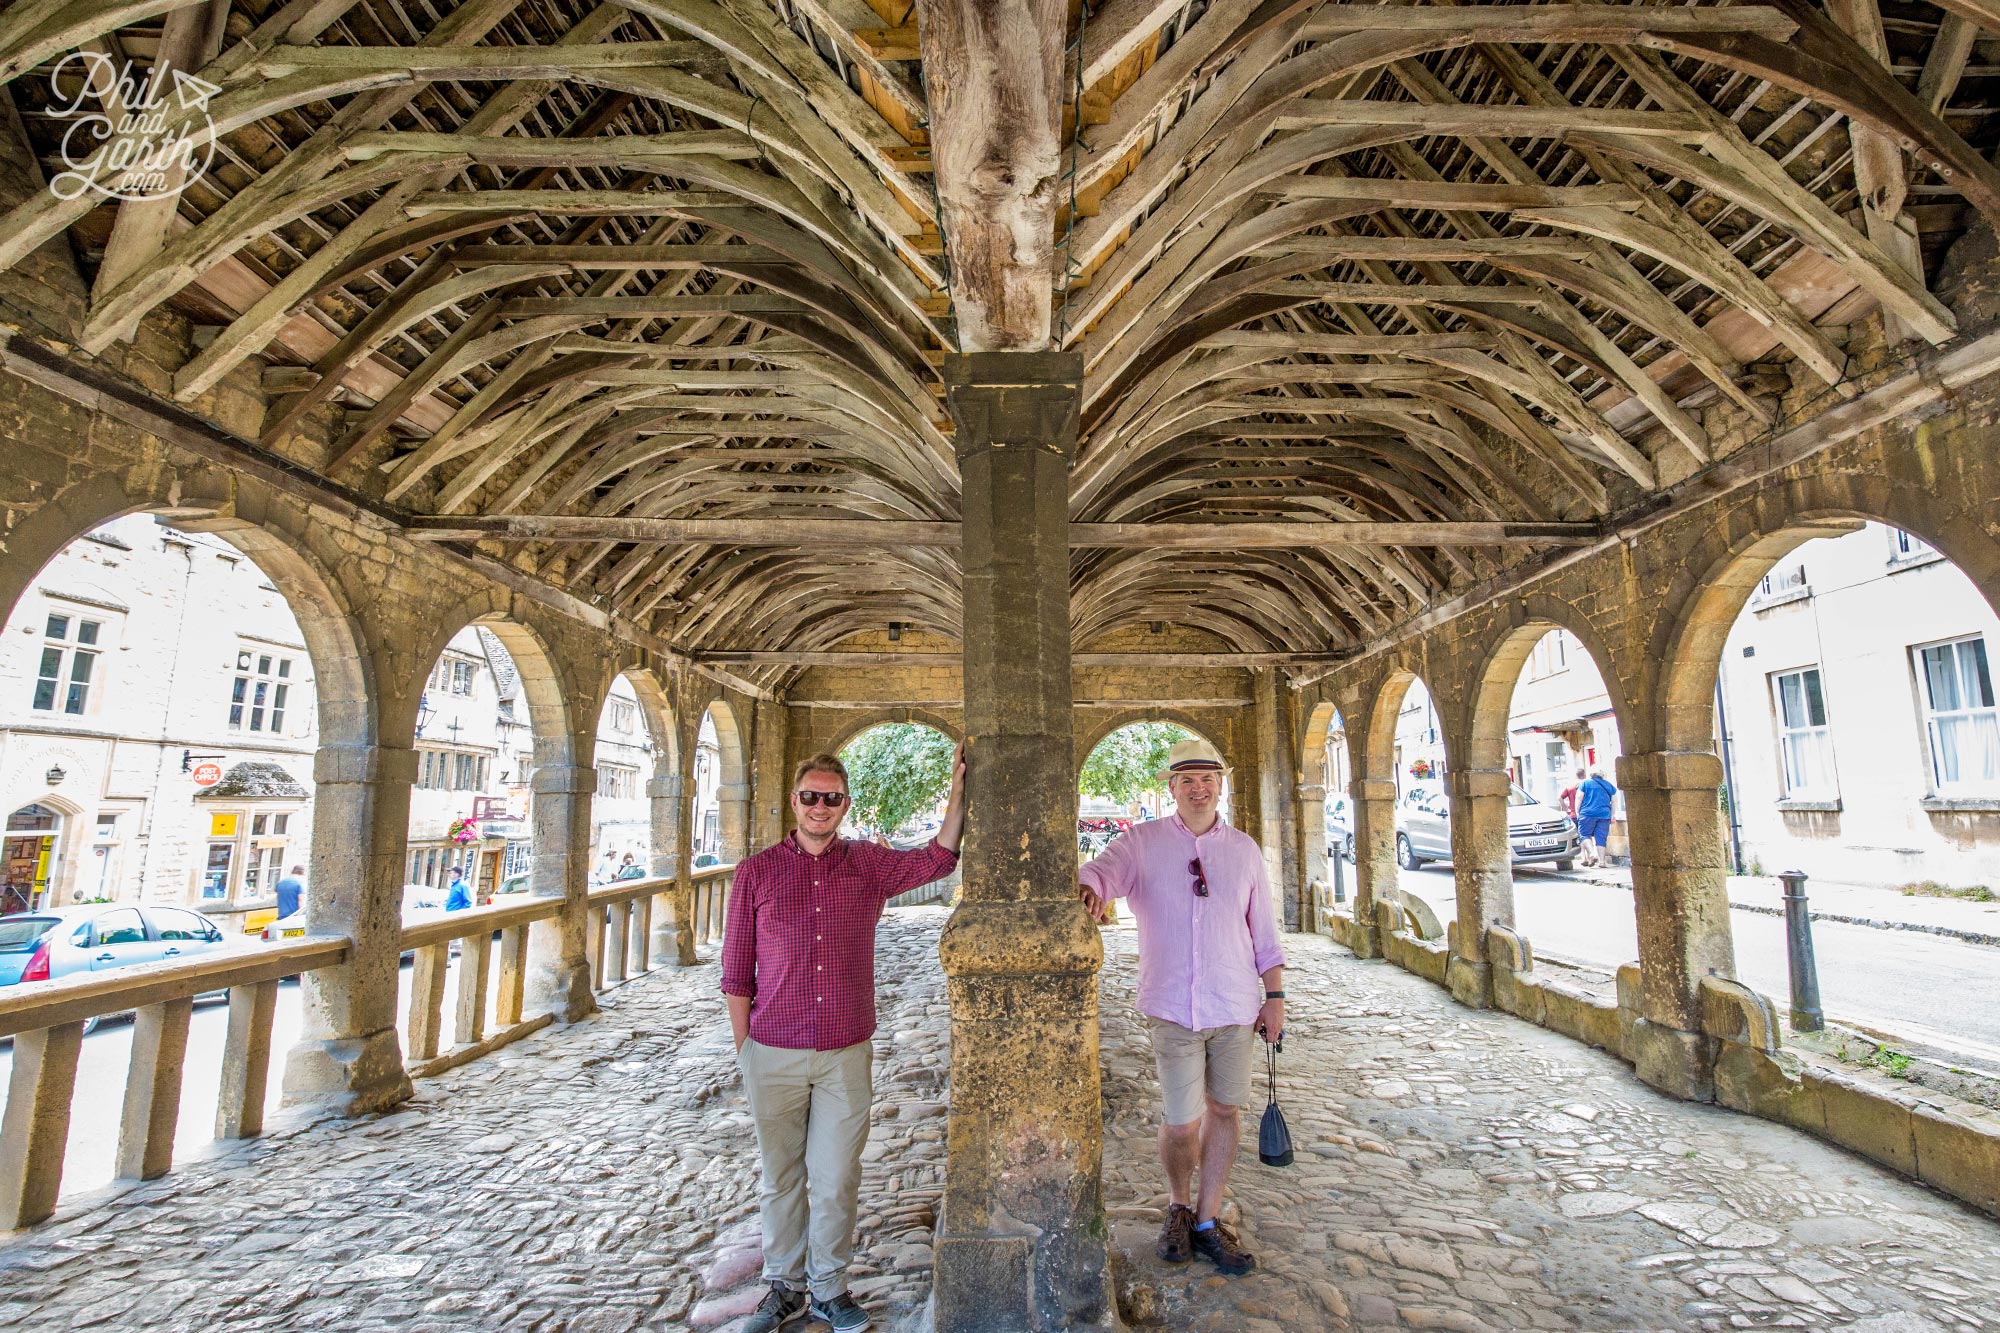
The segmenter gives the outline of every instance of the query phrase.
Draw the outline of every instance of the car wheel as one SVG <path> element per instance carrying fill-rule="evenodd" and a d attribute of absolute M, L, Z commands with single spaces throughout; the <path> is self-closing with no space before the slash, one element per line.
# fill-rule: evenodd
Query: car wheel
<path fill-rule="evenodd" d="M 1399 867 L 1413 872 L 1420 869 L 1424 863 L 1414 852 L 1407 835 L 1397 834 L 1397 856 Z"/>
<path fill-rule="evenodd" d="M 1554 864 L 1554 868 L 1561 872 L 1567 872 L 1573 870 L 1575 863 L 1575 858 L 1566 858 L 1558 860 Z"/>
<path fill-rule="evenodd" d="M 1356 846 L 1354 837 L 1351 833 L 1345 836 L 1342 853 L 1346 861 L 1350 864 L 1356 864 Z"/>

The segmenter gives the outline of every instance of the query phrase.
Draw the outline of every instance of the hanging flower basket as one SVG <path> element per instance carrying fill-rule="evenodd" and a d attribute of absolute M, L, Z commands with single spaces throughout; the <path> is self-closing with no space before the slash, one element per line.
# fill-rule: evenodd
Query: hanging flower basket
<path fill-rule="evenodd" d="M 1420 759 L 1410 765 L 1409 773 L 1413 778 L 1422 779 L 1430 777 L 1432 772 L 1432 767 L 1429 761 Z"/>
<path fill-rule="evenodd" d="M 468 844 L 477 840 L 480 836 L 477 822 L 470 818 L 459 818 L 453 820 L 448 829 L 448 836 L 451 842 L 458 845 Z"/>

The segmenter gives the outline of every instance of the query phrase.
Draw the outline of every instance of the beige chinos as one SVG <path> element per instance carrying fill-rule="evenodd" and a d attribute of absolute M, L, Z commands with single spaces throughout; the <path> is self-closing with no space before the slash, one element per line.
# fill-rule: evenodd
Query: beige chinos
<path fill-rule="evenodd" d="M 815 1300 L 831 1300 L 846 1290 L 858 1204 L 861 1153 L 867 1134 L 872 1096 L 872 1042 L 865 1040 L 838 1050 L 822 1051 L 768 1047 L 751 1039 L 744 1042 L 737 1055 L 751 1107 L 761 1159 L 761 1217 L 765 1280 L 809 1292 Z"/>

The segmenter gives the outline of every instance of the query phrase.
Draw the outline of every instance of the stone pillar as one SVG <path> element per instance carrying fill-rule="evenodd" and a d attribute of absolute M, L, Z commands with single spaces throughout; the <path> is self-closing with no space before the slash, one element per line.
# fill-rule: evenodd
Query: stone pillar
<path fill-rule="evenodd" d="M 535 923 L 530 933 L 527 967 L 527 996 L 530 1012 L 552 1012 L 564 1021 L 576 1021 L 596 1011 L 589 955 L 587 923 L 591 836 L 591 804 L 598 784 L 594 767 L 549 765 L 536 768 L 531 777 L 533 845 L 530 891 L 534 897 L 562 899 L 563 907 L 554 918 Z"/>
<path fill-rule="evenodd" d="M 1702 976 L 1735 977 L 1726 880 L 1727 862 L 1718 810 L 1722 768 L 1718 757 L 1708 752 L 1649 752 L 1624 755 L 1617 760 L 1617 782 L 1625 795 L 1640 956 L 1640 1013 L 1632 1029 L 1635 1072 L 1653 1086 L 1691 1100 L 1713 1100 L 1713 1042 L 1701 1032 L 1696 1000 Z"/>
<path fill-rule="evenodd" d="M 754 724 L 754 756 L 750 778 L 752 810 L 750 848 L 754 851 L 773 846 L 783 838 L 787 829 L 790 771 L 788 760 L 791 710 L 785 704 L 760 699 L 755 705 Z"/>
<path fill-rule="evenodd" d="M 1255 734 L 1259 757 L 1260 841 L 1264 849 L 1269 879 L 1278 896 L 1280 925 L 1283 930 L 1297 932 L 1301 927 L 1301 900 L 1305 891 L 1298 852 L 1299 826 L 1292 779 L 1297 770 L 1289 722 L 1278 674 L 1274 668 L 1256 668 L 1251 671 L 1254 695 Z"/>
<path fill-rule="evenodd" d="M 1476 1008 L 1491 1007 L 1491 971 L 1484 942 L 1488 925 L 1512 926 L 1514 917 L 1511 855 L 1507 819 L 1510 778 L 1506 770 L 1456 769 L 1450 771 L 1451 850 L 1455 874 L 1457 905 L 1452 954 L 1448 960 L 1447 983 L 1458 1001 Z"/>
<path fill-rule="evenodd" d="M 751 785 L 747 779 L 740 782 L 724 782 L 717 788 L 719 836 L 718 853 L 725 863 L 736 863 L 748 857 L 751 820 Z"/>
<path fill-rule="evenodd" d="M 935 1256 L 935 1327 L 943 1333 L 1007 1333 L 1101 1326 L 1112 1320 L 1100 1175 L 1103 1131 L 1099 1068 L 1096 975 L 1102 959 L 1101 938 L 1076 900 L 1075 780 L 1072 723 L 1067 474 L 1076 439 L 1082 370 L 1080 356 L 1057 353 L 979 353 L 948 358 L 944 368 L 963 482 L 964 675 L 969 807 L 962 895 L 939 944 L 952 1017 L 947 1171 Z"/>
<path fill-rule="evenodd" d="M 681 778 L 677 772 L 659 774 L 648 780 L 646 790 L 650 805 L 652 855 L 648 873 L 654 877 L 678 876 L 681 826 Z M 651 957 L 658 965 L 671 958 L 678 964 L 682 959 L 681 937 L 685 934 L 685 917 L 675 893 L 662 895 L 668 910 L 654 910 L 651 925 Z"/>
<path fill-rule="evenodd" d="M 1398 885 L 1398 870 L 1395 853 L 1394 804 L 1397 791 L 1393 780 L 1356 777 L 1351 780 L 1349 789 L 1356 846 L 1355 874 L 1351 899 L 1355 928 L 1354 951 L 1358 957 L 1371 958 L 1381 955 L 1375 908 L 1376 900 Z"/>
<path fill-rule="evenodd" d="M 1320 925 L 1310 886 L 1316 882 L 1330 886 L 1325 817 L 1326 786 L 1314 783 L 1300 783 L 1294 788 L 1300 887 L 1299 891 L 1300 917 L 1298 929 L 1308 932 L 1316 931 Z"/>
<path fill-rule="evenodd" d="M 418 769 L 414 749 L 366 745 L 329 745 L 315 752 L 313 825 L 306 904 L 309 934 L 345 935 L 355 946 L 347 964 L 302 975 L 303 1030 L 286 1063 L 282 1093 L 286 1105 L 331 1101 L 351 1115 L 382 1110 L 410 1098 L 413 1089 L 403 1064 L 398 1025 L 401 912 L 411 789 Z"/>
<path fill-rule="evenodd" d="M 679 925 L 676 942 L 676 964 L 683 967 L 696 966 L 699 961 L 696 945 L 695 906 L 692 865 L 698 832 L 695 825 L 694 809 L 697 792 L 694 776 L 695 737 L 689 736 L 681 748 L 681 771 L 677 780 L 680 793 L 677 805 L 677 823 L 680 831 L 673 868 L 676 882 L 672 897 L 672 915 Z"/>

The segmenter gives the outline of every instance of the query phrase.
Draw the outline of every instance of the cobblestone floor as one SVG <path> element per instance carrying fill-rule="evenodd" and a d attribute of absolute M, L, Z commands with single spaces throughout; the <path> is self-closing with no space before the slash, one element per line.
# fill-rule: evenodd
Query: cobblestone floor
<path fill-rule="evenodd" d="M 2000 1224 L 1818 1142 L 1749 1118 L 1654 1096 L 1614 1059 L 1513 1019 L 1463 1010 L 1430 985 L 1316 939 L 1290 937 L 1292 1014 L 1282 1085 L 1300 1160 L 1286 1171 L 1259 1166 L 1249 1134 L 1235 1182 L 1242 1231 L 1265 1271 L 1227 1281 L 1200 1264 L 1171 1270 L 1150 1255 L 1163 1193 L 1153 1150 L 1154 1094 L 1147 1041 L 1131 1010 L 1133 936 L 1112 930 L 1104 983 L 1108 1202 L 1123 1310 L 1134 1323 L 1199 1331 L 1834 1328 L 1903 1333 L 2000 1327 Z M 642 980 L 606 997 L 604 1016 L 566 1032 L 548 1032 L 420 1086 L 419 1104 L 382 1120 L 293 1124 L 113 1198 L 68 1201 L 55 1223 L 0 1244 L 0 1328 L 725 1330 L 757 1299 L 754 1150 L 712 965 Z M 895 911 L 882 930 L 876 1122 L 867 1151 L 856 1293 L 897 1331 L 921 1324 L 944 1145 L 945 1014 L 934 946 L 941 908 Z"/>

